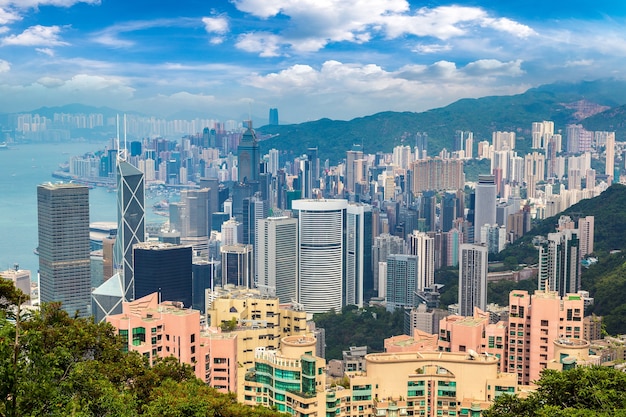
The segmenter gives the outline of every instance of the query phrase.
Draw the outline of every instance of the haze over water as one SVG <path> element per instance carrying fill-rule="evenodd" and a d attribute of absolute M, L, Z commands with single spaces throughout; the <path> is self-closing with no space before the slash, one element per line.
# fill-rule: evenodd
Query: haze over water
<path fill-rule="evenodd" d="M 51 175 L 53 171 L 58 170 L 58 166 L 73 156 L 104 149 L 105 143 L 95 142 L 73 142 L 69 143 L 45 143 L 13 145 L 9 150 L 0 150 L 0 271 L 12 268 L 14 263 L 18 263 L 21 269 L 31 270 L 32 281 L 37 280 L 38 258 L 32 251 L 38 246 L 36 189 L 38 184 L 60 181 Z M 105 221 L 115 222 L 117 218 L 116 211 L 116 193 L 100 187 L 90 189 L 90 222 Z M 146 217 L 154 217 L 149 209 Z"/>

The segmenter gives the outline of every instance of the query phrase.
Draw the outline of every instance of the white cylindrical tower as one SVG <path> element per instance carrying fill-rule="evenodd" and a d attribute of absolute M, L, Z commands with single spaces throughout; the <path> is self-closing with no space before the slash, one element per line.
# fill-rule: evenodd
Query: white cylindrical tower
<path fill-rule="evenodd" d="M 348 201 L 339 200 L 294 200 L 291 206 L 298 218 L 299 285 L 299 301 L 308 313 L 317 313 L 326 312 L 333 308 L 339 313 L 342 307 L 343 283 L 344 279 L 345 245 L 344 231 Z"/>

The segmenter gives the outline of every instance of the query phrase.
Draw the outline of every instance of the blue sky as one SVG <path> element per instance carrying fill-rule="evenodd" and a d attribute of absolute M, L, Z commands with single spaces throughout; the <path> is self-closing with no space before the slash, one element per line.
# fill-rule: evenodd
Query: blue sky
<path fill-rule="evenodd" d="M 146 0 L 0 0 L 0 112 L 13 112 L 77 102 L 165 116 L 184 111 L 193 111 L 220 118 L 237 118 L 251 110 L 255 116 L 266 117 L 269 107 L 278 107 L 281 122 L 301 122 L 325 117 L 346 120 L 383 111 L 421 111 L 448 104 L 460 98 L 520 93 L 533 86 L 559 81 L 591 80 L 608 77 L 623 78 L 626 65 L 626 2 L 615 0 L 440 1 L 370 0 L 193 0 L 166 1 Z"/>

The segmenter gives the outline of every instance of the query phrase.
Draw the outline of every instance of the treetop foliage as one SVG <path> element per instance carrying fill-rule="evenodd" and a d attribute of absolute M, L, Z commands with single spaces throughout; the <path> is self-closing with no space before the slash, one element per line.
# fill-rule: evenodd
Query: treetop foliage
<path fill-rule="evenodd" d="M 222 394 L 197 379 L 189 365 L 179 363 L 174 357 L 156 360 L 150 367 L 146 358 L 135 352 L 123 353 L 122 342 L 111 325 L 107 323 L 94 323 L 92 319 L 72 318 L 55 303 L 42 305 L 40 311 L 31 313 L 22 311 L 17 303 L 5 302 L 0 308 L 0 417 L 35 416 L 109 416 L 113 417 L 164 416 L 227 416 L 236 417 L 253 416 L 264 417 L 283 415 L 271 409 L 245 406 L 236 402 L 235 396 Z M 0 280 L 0 299 L 17 301 L 22 299 Z"/>

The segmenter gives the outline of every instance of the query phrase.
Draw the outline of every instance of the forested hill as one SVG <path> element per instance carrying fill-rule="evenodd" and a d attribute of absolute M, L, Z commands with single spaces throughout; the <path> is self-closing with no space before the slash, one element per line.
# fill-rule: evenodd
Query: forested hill
<path fill-rule="evenodd" d="M 533 89 L 519 95 L 486 97 L 477 99 L 463 99 L 444 107 L 419 113 L 411 112 L 384 112 L 347 121 L 324 119 L 298 124 L 258 127 L 257 132 L 267 137 L 261 144 L 264 153 L 271 148 L 282 150 L 295 156 L 305 153 L 307 147 L 318 147 L 321 159 L 329 159 L 331 164 L 337 163 L 354 144 L 361 144 L 365 153 L 389 152 L 397 145 L 415 145 L 414 133 L 423 132 L 428 134 L 428 155 L 437 155 L 442 148 L 453 149 L 455 130 L 474 131 L 474 143 L 483 140 L 490 140 L 493 131 L 516 131 L 520 140 L 516 145 L 521 155 L 530 149 L 530 129 L 533 121 L 551 120 L 555 122 L 555 128 L 564 130 L 567 123 L 581 123 L 586 126 L 586 118 L 604 109 L 605 113 L 591 118 L 593 130 L 613 130 L 612 126 L 625 126 L 626 111 L 610 111 L 626 103 L 626 82 L 612 79 L 573 84 L 552 84 Z M 616 140 L 624 140 L 619 129 Z"/>
<path fill-rule="evenodd" d="M 582 216 L 595 216 L 595 235 L 594 253 L 602 257 L 607 255 L 611 250 L 626 250 L 626 186 L 619 184 L 614 184 L 600 195 L 594 198 L 583 200 L 555 216 L 543 220 L 537 224 L 523 237 L 498 254 L 496 258 L 502 260 L 512 256 L 517 258 L 518 263 L 524 263 L 533 264 L 537 262 L 537 250 L 532 245 L 532 239 L 538 235 L 545 235 L 555 231 L 560 215 L 568 215 L 575 220 Z"/>
<path fill-rule="evenodd" d="M 532 237 L 539 235 L 546 235 L 555 230 L 560 215 L 568 215 L 575 219 L 590 215 L 595 217 L 594 248 L 594 254 L 598 259 L 598 263 L 582 271 L 582 288 L 590 292 L 591 296 L 595 298 L 595 304 L 591 310 L 595 313 L 605 317 L 606 330 L 610 334 L 621 334 L 626 333 L 626 186 L 619 184 L 614 184 L 598 197 L 583 200 L 556 216 L 543 220 L 521 239 L 501 252 L 497 258 L 504 260 L 509 257 L 516 257 L 518 261 L 533 264 L 537 262 L 538 251 L 532 244 Z"/>

